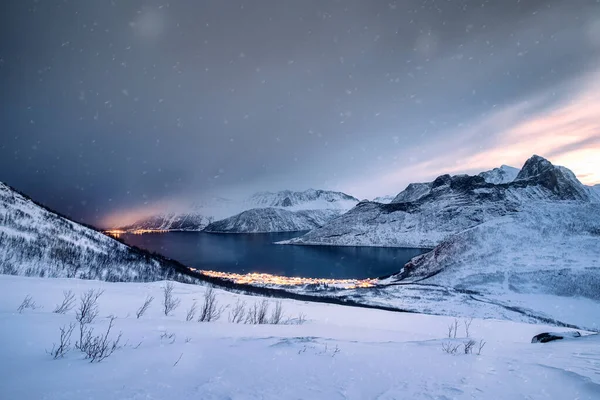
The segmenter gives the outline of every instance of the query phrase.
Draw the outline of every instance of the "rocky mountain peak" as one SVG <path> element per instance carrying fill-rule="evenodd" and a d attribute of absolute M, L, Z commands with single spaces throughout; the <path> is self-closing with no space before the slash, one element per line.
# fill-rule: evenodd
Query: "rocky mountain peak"
<path fill-rule="evenodd" d="M 551 162 L 546 159 L 538 155 L 534 155 L 527 160 L 521 170 L 517 176 L 515 180 L 523 180 L 532 178 L 540 175 L 554 168 L 554 166 Z"/>

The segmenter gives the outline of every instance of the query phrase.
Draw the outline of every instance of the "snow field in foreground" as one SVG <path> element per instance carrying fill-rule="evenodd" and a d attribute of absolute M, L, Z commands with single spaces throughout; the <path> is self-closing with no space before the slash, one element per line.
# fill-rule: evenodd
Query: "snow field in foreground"
<path fill-rule="evenodd" d="M 441 345 L 450 342 L 462 345 L 466 340 L 461 318 L 456 339 L 447 339 L 448 328 L 455 318 L 415 314 L 407 314 L 287 300 L 282 300 L 285 315 L 294 317 L 303 312 L 308 320 L 302 325 L 248 325 L 227 323 L 227 308 L 219 321 L 209 323 L 185 322 L 186 313 L 195 299 L 200 303 L 206 287 L 175 283 L 175 294 L 182 303 L 169 318 L 160 313 L 163 281 L 145 284 L 0 276 L 0 355 L 0 398 L 12 399 L 387 399 L 600 399 L 600 341 L 598 336 L 545 344 L 530 344 L 531 338 L 540 332 L 562 330 L 552 327 L 494 320 L 473 319 L 469 335 L 478 342 L 483 339 L 486 343 L 481 355 L 445 354 Z M 123 347 L 101 363 L 89 363 L 78 350 L 72 350 L 63 359 L 55 360 L 46 353 L 58 339 L 59 327 L 75 321 L 75 308 L 64 315 L 51 313 L 55 306 L 61 302 L 63 290 L 73 290 L 79 302 L 79 295 L 89 289 L 104 289 L 98 301 L 100 314 L 93 327 L 98 334 L 108 326 L 108 315 L 116 315 L 113 337 L 121 330 Z M 251 305 L 263 298 L 233 294 L 216 289 L 217 300 L 221 306 L 230 306 L 240 299 Z M 146 315 L 136 320 L 135 313 L 148 294 L 156 297 Z M 39 308 L 18 313 L 17 309 L 27 294 L 31 295 Z"/>

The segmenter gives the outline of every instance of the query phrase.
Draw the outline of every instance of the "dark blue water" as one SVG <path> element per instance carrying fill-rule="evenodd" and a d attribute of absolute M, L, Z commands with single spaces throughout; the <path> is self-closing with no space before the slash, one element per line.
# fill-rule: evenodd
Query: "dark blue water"
<path fill-rule="evenodd" d="M 126 243 L 155 252 L 179 261 L 185 265 L 199 269 L 238 273 L 260 272 L 284 276 L 293 276 L 317 278 L 355 278 L 360 279 L 378 277 L 398 272 L 409 259 L 423 253 L 424 249 L 359 247 L 276 245 L 272 243 L 300 236 L 302 232 L 259 234 L 212 234 L 200 232 L 172 232 L 168 233 L 155 233 L 139 235 L 127 234 L 121 237 Z"/>

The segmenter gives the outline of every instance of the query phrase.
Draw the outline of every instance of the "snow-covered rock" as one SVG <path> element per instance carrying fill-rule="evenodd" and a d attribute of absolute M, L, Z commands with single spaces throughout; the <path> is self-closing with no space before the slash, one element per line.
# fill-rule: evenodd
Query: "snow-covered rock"
<path fill-rule="evenodd" d="M 177 275 L 172 268 L 160 260 L 151 257 L 147 254 L 131 248 L 99 232 L 69 220 L 36 203 L 4 184 L 0 183 L 0 274 L 51 277 L 73 277 L 114 281 L 147 281 L 158 280 Z"/>
<path fill-rule="evenodd" d="M 406 189 L 398 194 L 390 203 L 399 203 L 412 202 L 416 201 L 430 193 L 433 183 L 434 182 L 428 182 L 426 183 L 412 183 L 408 185 Z"/>
<path fill-rule="evenodd" d="M 385 195 L 387 196 L 382 196 L 374 198 L 372 201 L 375 202 L 384 204 L 388 204 L 393 201 L 393 199 L 397 196 L 393 195 Z"/>
<path fill-rule="evenodd" d="M 526 164 L 513 182 L 498 184 L 487 183 L 482 176 L 455 175 L 442 175 L 430 183 L 412 184 L 389 204 L 362 202 L 345 214 L 320 228 L 313 230 L 301 237 L 285 242 L 295 244 L 328 245 L 388 246 L 407 247 L 434 247 L 444 240 L 457 233 L 493 219 L 520 212 L 523 207 L 529 203 L 543 201 L 552 202 L 575 201 L 589 204 L 592 200 L 589 190 L 577 180 L 573 173 L 566 168 L 553 166 L 549 161 L 534 155 Z"/>
<path fill-rule="evenodd" d="M 344 193 L 331 191 L 309 189 L 305 191 L 295 191 L 285 190 L 277 192 L 259 192 L 241 201 L 222 198 L 215 198 L 193 204 L 187 212 L 166 212 L 156 215 L 143 218 L 132 224 L 118 228 L 127 231 L 143 230 L 190 231 L 198 231 L 202 230 L 212 223 L 252 209 L 261 208 L 278 208 L 290 211 L 311 210 L 336 210 L 338 214 L 351 208 L 358 203 L 357 199 Z M 332 215 L 335 213 L 325 212 L 321 213 L 315 212 L 315 219 L 322 215 Z M 312 225 L 308 230 L 321 225 Z M 255 212 L 252 216 L 258 216 Z"/>
<path fill-rule="evenodd" d="M 483 177 L 486 182 L 494 184 L 499 184 L 508 183 L 514 181 L 520 171 L 518 168 L 510 167 L 512 166 L 502 165 L 501 167 L 492 169 L 492 170 L 481 172 L 479 176 Z"/>
<path fill-rule="evenodd" d="M 272 208 L 259 208 L 248 210 L 236 215 L 210 224 L 204 230 L 205 232 L 222 233 L 252 233 L 283 232 L 304 231 L 313 229 L 321 226 L 332 219 L 340 215 L 340 210 L 333 209 L 311 210 L 290 211 L 286 209 Z"/>

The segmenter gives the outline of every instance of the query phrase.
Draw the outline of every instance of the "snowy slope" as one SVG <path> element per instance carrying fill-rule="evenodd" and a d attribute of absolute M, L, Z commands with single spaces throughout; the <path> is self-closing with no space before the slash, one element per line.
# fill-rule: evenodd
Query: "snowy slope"
<path fill-rule="evenodd" d="M 198 231 L 203 229 L 213 222 L 234 216 L 242 212 L 257 208 L 281 208 L 289 211 L 310 210 L 338 210 L 338 214 L 351 208 L 357 204 L 358 200 L 353 197 L 340 192 L 310 189 L 302 192 L 296 192 L 287 190 L 276 192 L 259 192 L 243 200 L 234 200 L 222 198 L 215 198 L 195 203 L 188 212 L 166 212 L 141 219 L 132 224 L 118 228 L 129 231 L 142 230 L 170 230 Z M 321 214 L 331 214 L 331 213 L 317 213 L 316 219 Z M 313 225 L 310 229 L 321 225 Z"/>
<path fill-rule="evenodd" d="M 467 340 L 463 320 L 459 320 L 457 338 L 447 339 L 447 327 L 454 323 L 454 318 L 382 311 L 282 300 L 284 313 L 295 319 L 302 312 L 308 321 L 302 325 L 250 325 L 227 323 L 227 314 L 238 299 L 250 306 L 263 299 L 216 291 L 218 304 L 227 307 L 221 319 L 211 323 L 185 322 L 186 312 L 196 299 L 200 304 L 205 288 L 201 286 L 176 284 L 175 294 L 182 301 L 171 317 L 160 314 L 161 282 L 147 284 L 125 283 L 118 284 L 64 279 L 43 279 L 0 276 L 0 323 L 9 329 L 0 329 L 0 352 L 3 356 L 1 389 L 3 399 L 93 399 L 290 399 L 339 400 L 378 399 L 414 400 L 425 399 L 567 399 L 596 400 L 600 389 L 600 338 L 596 335 L 544 344 L 531 344 L 531 338 L 540 332 L 557 331 L 556 327 L 492 320 L 473 319 L 469 331 L 471 339 L 486 341 L 480 355 L 445 354 L 441 345 L 452 343 L 462 346 Z M 77 297 L 87 289 L 105 289 L 99 300 L 99 318 L 93 325 L 95 332 L 104 332 L 108 323 L 106 315 L 118 316 L 111 338 L 122 332 L 122 347 L 103 362 L 91 364 L 75 349 L 62 359 L 54 360 L 46 353 L 58 339 L 58 328 L 75 321 L 73 310 L 62 316 L 51 312 L 66 290 L 72 289 Z M 42 308 L 20 314 L 14 311 L 28 293 Z M 146 315 L 137 320 L 134 313 L 148 295 L 156 298 Z"/>
<path fill-rule="evenodd" d="M 591 186 L 587 186 L 587 188 L 591 198 L 592 198 L 594 202 L 599 203 L 600 201 L 600 184 L 596 184 L 598 185 Z"/>
<path fill-rule="evenodd" d="M 287 242 L 292 244 L 331 245 L 388 246 L 411 247 L 434 247 L 442 241 L 457 233 L 498 217 L 520 212 L 523 207 L 532 202 L 540 201 L 557 202 L 577 201 L 583 203 L 592 202 L 588 189 L 566 168 L 553 166 L 549 161 L 534 155 L 525 164 L 515 181 L 497 185 L 486 182 L 482 176 L 453 175 L 442 175 L 429 184 L 414 184 L 398 195 L 392 204 L 385 204 L 362 202 L 345 214 L 322 227 L 314 230 L 301 237 Z"/>
<path fill-rule="evenodd" d="M 114 281 L 143 281 L 163 279 L 175 273 L 161 262 L 131 248 L 103 234 L 62 217 L 42 207 L 0 182 L 0 273 L 17 275 L 57 277 L 73 277 Z"/>
<path fill-rule="evenodd" d="M 291 211 L 286 209 L 274 208 L 256 208 L 241 213 L 226 219 L 212 223 L 206 227 L 204 231 L 208 232 L 235 233 L 254 233 L 300 231 L 310 230 L 321 226 L 335 217 L 339 216 L 341 211 L 334 209 Z"/>
<path fill-rule="evenodd" d="M 499 184 L 508 183 L 514 181 L 520 171 L 518 168 L 510 167 L 512 166 L 502 165 L 501 167 L 492 169 L 492 170 L 482 172 L 478 175 L 484 178 L 486 182 L 494 184 Z"/>
<path fill-rule="evenodd" d="M 600 204 L 580 204 L 572 202 L 565 204 L 540 202 L 531 204 L 519 213 L 492 220 L 457 234 L 442 243 L 432 251 L 411 260 L 396 278 L 405 282 L 418 282 L 479 291 L 489 294 L 526 293 L 541 293 L 559 296 L 578 296 L 600 301 Z"/>

